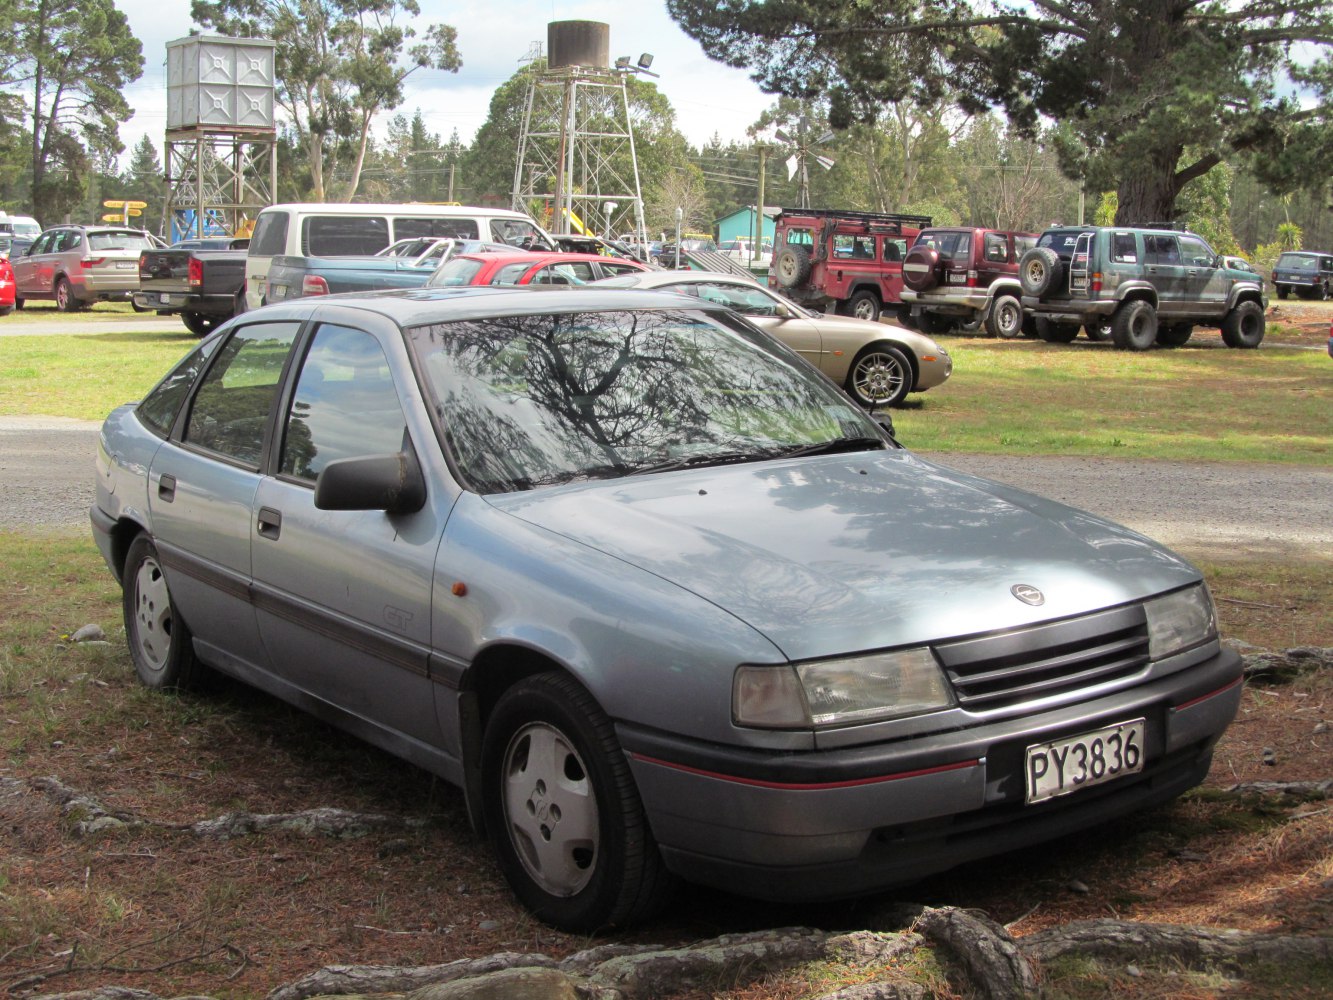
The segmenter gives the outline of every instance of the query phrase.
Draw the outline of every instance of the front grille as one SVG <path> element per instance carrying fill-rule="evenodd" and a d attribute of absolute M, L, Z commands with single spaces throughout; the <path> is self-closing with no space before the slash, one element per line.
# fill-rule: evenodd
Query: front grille
<path fill-rule="evenodd" d="M 1137 674 L 1147 665 L 1149 648 L 1146 618 L 1141 605 L 1132 605 L 1074 619 L 939 645 L 934 647 L 963 707 L 989 710 L 1055 696 Z"/>

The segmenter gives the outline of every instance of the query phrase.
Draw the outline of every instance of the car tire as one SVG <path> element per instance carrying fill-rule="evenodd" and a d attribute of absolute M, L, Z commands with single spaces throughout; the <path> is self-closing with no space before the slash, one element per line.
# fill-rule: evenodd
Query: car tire
<path fill-rule="evenodd" d="M 222 320 L 215 316 L 188 310 L 180 313 L 182 321 L 189 331 L 199 337 L 205 336 L 221 324 Z"/>
<path fill-rule="evenodd" d="M 0 317 L 8 316 L 13 312 L 15 307 L 11 306 L 6 306 L 4 307 L 0 307 Z"/>
<path fill-rule="evenodd" d="M 1112 340 L 1112 326 L 1110 321 L 1100 321 L 1094 324 L 1084 324 L 1083 329 L 1084 336 L 1090 341 L 1095 342 L 1106 342 Z"/>
<path fill-rule="evenodd" d="M 1035 339 L 1039 338 L 1037 317 L 1033 315 L 1025 313 L 1023 323 L 1021 330 L 1022 336 L 1027 339 Z"/>
<path fill-rule="evenodd" d="M 1316 300 L 1321 301 L 1326 300 L 1330 294 L 1327 286 L 1321 283 L 1314 288 L 1313 292 L 1313 296 Z"/>
<path fill-rule="evenodd" d="M 1224 318 L 1221 327 L 1222 338 L 1227 347 L 1247 349 L 1257 348 L 1263 340 L 1266 328 L 1266 318 L 1262 306 L 1254 300 L 1246 300 L 1237 304 Z"/>
<path fill-rule="evenodd" d="M 918 329 L 917 319 L 913 317 L 911 306 L 904 304 L 898 307 L 896 313 L 896 318 L 899 325 L 906 329 L 913 330 Z"/>
<path fill-rule="evenodd" d="M 1156 340 L 1158 331 L 1158 319 L 1156 311 L 1152 304 L 1144 299 L 1136 299 L 1121 304 L 1112 316 L 1112 339 L 1116 347 L 1121 350 L 1144 351 L 1152 347 Z"/>
<path fill-rule="evenodd" d="M 1025 252 L 1019 262 L 1019 274 L 1021 287 L 1025 294 L 1040 297 L 1057 288 L 1062 277 L 1063 265 L 1058 255 L 1048 247 L 1034 247 Z"/>
<path fill-rule="evenodd" d="M 1036 329 L 1039 338 L 1045 342 L 1050 343 L 1067 344 L 1072 342 L 1077 336 L 1081 327 L 1076 323 L 1061 323 L 1039 316 L 1036 321 Z"/>
<path fill-rule="evenodd" d="M 503 872 L 520 900 L 545 922 L 570 933 L 591 933 L 641 922 L 661 907 L 672 884 L 654 841 L 625 756 L 616 737 L 613 724 L 586 690 L 565 673 L 532 674 L 503 693 L 486 723 L 481 760 L 485 821 Z"/>
<path fill-rule="evenodd" d="M 57 309 L 63 312 L 78 312 L 83 306 L 74 294 L 72 285 L 66 277 L 62 276 L 57 278 L 54 287 L 54 297 Z"/>
<path fill-rule="evenodd" d="M 1289 286 L 1280 285 L 1276 285 L 1276 292 L 1279 299 L 1285 300 L 1289 297 L 1290 291 Z"/>
<path fill-rule="evenodd" d="M 774 275 L 779 285 L 786 288 L 799 287 L 809 279 L 813 265 L 810 254 L 805 248 L 798 246 L 787 246 L 776 257 L 774 263 Z"/>
<path fill-rule="evenodd" d="M 847 303 L 846 310 L 848 315 L 859 319 L 876 322 L 879 320 L 882 306 L 877 293 L 863 289 L 853 294 Z"/>
<path fill-rule="evenodd" d="M 990 336 L 1006 339 L 1014 339 L 1021 335 L 1024 322 L 1024 314 L 1020 300 L 1013 295 L 1003 294 L 995 297 L 985 319 L 985 329 Z"/>
<path fill-rule="evenodd" d="M 1193 324 L 1185 323 L 1177 323 L 1164 326 L 1160 326 L 1157 333 L 1156 342 L 1164 347 L 1173 348 L 1185 345 L 1191 337 L 1193 329 Z"/>
<path fill-rule="evenodd" d="M 26 300 L 20 297 L 16 297 L 15 302 L 15 308 L 18 310 L 22 310 L 26 304 Z"/>
<path fill-rule="evenodd" d="M 138 678 L 145 687 L 156 690 L 185 689 L 196 685 L 203 671 L 202 665 L 195 659 L 190 631 L 175 610 L 157 552 L 149 536 L 140 533 L 130 545 L 122 574 L 123 615 L 130 655 Z"/>
<path fill-rule="evenodd" d="M 941 262 L 938 250 L 930 245 L 915 245 L 907 251 L 902 264 L 902 276 L 904 284 L 916 291 L 927 291 L 939 284 L 941 275 Z"/>
<path fill-rule="evenodd" d="M 906 399 L 915 381 L 914 371 L 906 354 L 899 348 L 887 343 L 875 343 L 867 346 L 857 355 L 849 369 L 845 382 L 845 388 L 859 404 L 867 409 L 900 405 Z"/>

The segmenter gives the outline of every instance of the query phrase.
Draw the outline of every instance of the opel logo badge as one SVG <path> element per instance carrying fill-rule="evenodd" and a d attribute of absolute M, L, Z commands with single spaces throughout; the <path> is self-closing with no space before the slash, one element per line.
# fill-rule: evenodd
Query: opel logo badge
<path fill-rule="evenodd" d="M 1019 600 L 1026 604 L 1033 606 L 1039 606 L 1043 604 L 1045 600 L 1044 595 L 1038 588 L 1024 584 L 1015 584 L 1011 589 L 1011 593 Z"/>

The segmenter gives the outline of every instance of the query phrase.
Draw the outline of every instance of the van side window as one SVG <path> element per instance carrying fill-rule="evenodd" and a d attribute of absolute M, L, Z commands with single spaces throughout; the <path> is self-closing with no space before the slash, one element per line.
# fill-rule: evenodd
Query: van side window
<path fill-rule="evenodd" d="M 302 254 L 317 256 L 358 255 L 371 255 L 388 246 L 391 242 L 388 219 L 382 216 L 349 216 L 328 215 L 308 217 L 304 222 L 302 237 Z"/>
<path fill-rule="evenodd" d="M 1136 239 L 1133 233 L 1118 232 L 1113 234 L 1112 241 L 1112 261 L 1122 263 L 1137 263 L 1137 256 Z"/>
<path fill-rule="evenodd" d="M 395 217 L 394 222 L 395 239 L 418 238 L 448 238 L 470 240 L 480 239 L 479 231 L 476 220 L 471 218 L 455 217 L 421 218 Z"/>
<path fill-rule="evenodd" d="M 285 254 L 288 231 L 289 215 L 283 211 L 261 212 L 252 235 L 250 246 L 252 255 L 269 257 Z"/>

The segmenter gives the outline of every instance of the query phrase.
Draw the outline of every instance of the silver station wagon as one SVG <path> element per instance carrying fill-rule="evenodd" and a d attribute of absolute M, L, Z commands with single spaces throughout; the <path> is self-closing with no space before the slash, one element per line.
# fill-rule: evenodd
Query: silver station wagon
<path fill-rule="evenodd" d="M 207 667 L 253 684 L 457 784 L 518 896 L 546 922 L 588 932 L 647 919 L 682 879 L 768 899 L 815 900 L 863 894 L 1168 800 L 1204 779 L 1215 742 L 1239 707 L 1240 658 L 1220 645 L 1211 600 L 1197 570 L 1150 539 L 1075 509 L 922 461 L 802 358 L 721 305 L 671 293 L 584 287 L 578 290 L 430 289 L 298 300 L 242 314 L 206 338 L 142 400 L 112 412 L 101 432 L 93 534 L 123 588 L 126 632 L 137 675 L 149 688 L 185 687 Z"/>

